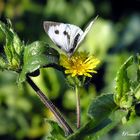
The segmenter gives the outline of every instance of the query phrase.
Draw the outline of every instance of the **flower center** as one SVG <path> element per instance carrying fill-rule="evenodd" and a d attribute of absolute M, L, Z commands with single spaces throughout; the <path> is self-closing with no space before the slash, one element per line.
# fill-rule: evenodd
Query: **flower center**
<path fill-rule="evenodd" d="M 78 57 L 74 57 L 76 58 L 71 59 L 70 63 L 71 61 L 71 68 L 78 73 L 83 73 L 83 70 L 84 72 L 86 68 L 84 63 L 83 60 Z"/>

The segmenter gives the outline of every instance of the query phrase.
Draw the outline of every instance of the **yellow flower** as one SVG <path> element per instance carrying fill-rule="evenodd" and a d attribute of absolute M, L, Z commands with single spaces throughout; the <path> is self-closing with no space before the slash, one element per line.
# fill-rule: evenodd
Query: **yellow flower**
<path fill-rule="evenodd" d="M 89 77 L 92 77 L 91 73 L 96 73 L 98 72 L 94 70 L 99 63 L 100 61 L 98 59 L 93 56 L 88 56 L 88 54 L 83 52 L 78 52 L 73 55 L 74 56 L 68 57 L 62 54 L 60 57 L 60 65 L 64 67 L 65 69 L 65 74 L 71 74 L 72 77 L 82 75 Z"/>

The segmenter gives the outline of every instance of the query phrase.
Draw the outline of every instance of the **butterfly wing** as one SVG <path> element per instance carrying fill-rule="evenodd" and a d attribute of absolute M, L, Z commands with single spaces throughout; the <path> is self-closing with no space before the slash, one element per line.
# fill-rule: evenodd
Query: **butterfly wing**
<path fill-rule="evenodd" d="M 45 31 L 49 36 L 54 43 L 60 48 L 66 51 L 70 43 L 70 38 L 69 36 L 65 36 L 63 32 L 65 30 L 67 32 L 69 32 L 69 29 L 65 24 L 56 22 L 46 21 L 44 23 L 44 27 Z"/>
<path fill-rule="evenodd" d="M 99 16 L 96 16 L 93 21 L 91 21 L 87 27 L 82 35 L 81 35 L 76 47 L 76 49 L 79 45 L 84 39 L 87 34 L 91 28 L 93 24 L 94 24 L 98 17 Z"/>
<path fill-rule="evenodd" d="M 70 46 L 68 51 L 68 55 L 71 56 L 74 52 L 76 48 L 78 42 L 80 38 L 80 36 L 84 35 L 83 34 L 83 31 L 77 26 L 70 24 L 69 23 L 70 31 L 71 31 L 70 34 L 71 39 L 70 42 Z"/>
<path fill-rule="evenodd" d="M 74 25 L 70 24 L 66 24 L 57 22 L 45 21 L 44 23 L 44 27 L 45 31 L 49 36 L 54 43 L 60 48 L 64 51 L 69 54 L 72 53 L 73 53 L 75 46 L 76 48 L 77 43 L 76 38 L 75 40 L 77 34 L 81 34 L 79 36 L 83 34 L 83 31 L 78 27 Z M 75 45 L 74 43 L 75 41 Z"/>

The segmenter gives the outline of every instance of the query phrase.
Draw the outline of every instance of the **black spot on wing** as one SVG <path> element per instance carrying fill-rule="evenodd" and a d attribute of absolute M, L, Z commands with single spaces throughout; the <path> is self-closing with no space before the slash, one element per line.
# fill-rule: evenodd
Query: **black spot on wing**
<path fill-rule="evenodd" d="M 68 40 L 70 40 L 70 34 L 69 36 L 68 32 L 64 31 L 63 34 L 66 35 Z"/>
<path fill-rule="evenodd" d="M 65 35 L 67 35 L 67 32 L 65 31 L 62 33 Z"/>
<path fill-rule="evenodd" d="M 55 30 L 55 34 L 59 34 L 59 30 Z"/>
<path fill-rule="evenodd" d="M 73 48 L 75 48 L 78 42 L 79 36 L 80 38 L 80 34 L 78 33 L 74 39 L 73 46 Z"/>
<path fill-rule="evenodd" d="M 74 50 L 75 48 L 71 48 L 69 51 L 70 55 Z"/>
<path fill-rule="evenodd" d="M 79 37 L 80 37 L 80 36 L 79 32 L 74 39 L 73 46 L 69 51 L 69 53 L 72 53 L 77 45 Z"/>
<path fill-rule="evenodd" d="M 75 48 L 78 42 L 78 40 L 80 36 L 79 32 L 74 39 L 73 48 Z"/>

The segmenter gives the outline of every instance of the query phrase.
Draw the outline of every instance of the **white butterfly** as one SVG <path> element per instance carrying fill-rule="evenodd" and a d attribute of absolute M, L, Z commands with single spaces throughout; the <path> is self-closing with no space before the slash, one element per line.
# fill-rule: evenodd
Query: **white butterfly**
<path fill-rule="evenodd" d="M 84 32 L 77 26 L 76 25 L 60 23 L 58 22 L 46 21 L 45 20 L 43 25 L 44 25 L 45 32 L 48 34 L 51 39 L 58 47 L 64 51 L 70 56 L 73 54 L 79 45 L 83 40 L 97 18 L 99 16 L 96 16 L 94 20 L 90 22 L 88 26 L 87 27 Z"/>

